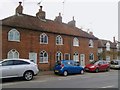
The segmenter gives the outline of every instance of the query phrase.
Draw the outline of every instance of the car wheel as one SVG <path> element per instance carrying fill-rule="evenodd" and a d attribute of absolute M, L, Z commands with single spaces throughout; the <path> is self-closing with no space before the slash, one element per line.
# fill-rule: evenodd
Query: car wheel
<path fill-rule="evenodd" d="M 24 76 L 23 76 L 25 80 L 29 81 L 33 79 L 33 72 L 32 71 L 28 71 L 24 73 Z"/>
<path fill-rule="evenodd" d="M 97 67 L 95 71 L 97 74 L 99 71 L 99 69 Z"/>
<path fill-rule="evenodd" d="M 82 70 L 81 69 L 80 74 L 84 74 L 84 70 Z"/>
<path fill-rule="evenodd" d="M 66 72 L 65 70 L 63 73 L 64 76 L 67 76 L 68 74 L 67 70 Z"/>

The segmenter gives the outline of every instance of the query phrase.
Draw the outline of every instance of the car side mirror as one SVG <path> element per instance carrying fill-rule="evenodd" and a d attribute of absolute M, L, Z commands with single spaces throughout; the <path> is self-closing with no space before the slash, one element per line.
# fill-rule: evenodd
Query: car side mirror
<path fill-rule="evenodd" d="M 100 62 L 98 65 L 101 66 Z"/>

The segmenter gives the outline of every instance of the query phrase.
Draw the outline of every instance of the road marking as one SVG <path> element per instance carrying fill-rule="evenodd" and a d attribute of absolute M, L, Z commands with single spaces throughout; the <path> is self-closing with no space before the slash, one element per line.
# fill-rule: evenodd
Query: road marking
<path fill-rule="evenodd" d="M 19 82 L 7 83 L 2 84 L 3 88 L 5 86 L 7 86 L 13 85 L 20 84 L 27 82 L 28 81 L 22 81 L 24 82 Z M 40 82 L 38 83 L 42 82 L 40 83 L 45 82 L 48 80 L 43 80 L 41 81 L 30 81 L 27 83 L 31 83 L 34 82 L 32 83 L 36 82 Z"/>
<path fill-rule="evenodd" d="M 32 83 L 33 82 L 47 82 L 47 80 L 40 80 L 42 81 L 39 80 L 35 81 L 28 81 Z"/>
<path fill-rule="evenodd" d="M 101 87 L 102 88 L 111 88 L 115 86 L 113 85 L 109 86 Z"/>

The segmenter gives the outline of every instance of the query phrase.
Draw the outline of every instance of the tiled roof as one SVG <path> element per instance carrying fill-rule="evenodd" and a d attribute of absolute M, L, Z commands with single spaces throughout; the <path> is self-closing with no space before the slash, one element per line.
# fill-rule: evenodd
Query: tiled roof
<path fill-rule="evenodd" d="M 114 43 L 108 40 L 105 40 L 99 39 L 98 43 L 98 47 L 101 48 L 106 48 L 106 43 L 109 42 L 110 44 L 110 48 L 116 48 L 117 43 Z"/>
<path fill-rule="evenodd" d="M 76 27 L 71 27 L 67 25 L 69 24 L 61 23 L 57 23 L 54 21 L 46 19 L 42 20 L 34 16 L 26 15 L 27 14 L 22 14 L 20 15 L 14 15 L 10 17 L 6 18 L 2 20 L 2 25 L 14 27 L 26 28 L 27 29 L 40 31 L 47 32 L 62 34 L 76 36 L 87 38 L 95 39 L 99 39 L 97 38 L 93 35 L 91 35 L 84 31 Z"/>

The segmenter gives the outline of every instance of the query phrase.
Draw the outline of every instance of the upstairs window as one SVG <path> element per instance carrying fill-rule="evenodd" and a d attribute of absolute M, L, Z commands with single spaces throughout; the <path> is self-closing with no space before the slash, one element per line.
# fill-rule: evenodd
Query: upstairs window
<path fill-rule="evenodd" d="M 40 63 L 48 63 L 48 53 L 47 52 L 43 50 L 43 51 L 40 52 Z"/>
<path fill-rule="evenodd" d="M 15 58 L 19 58 L 19 52 L 17 50 L 13 49 L 9 51 L 8 54 L 7 58 L 10 59 Z"/>
<path fill-rule="evenodd" d="M 110 51 L 110 43 L 108 41 L 106 44 L 106 51 Z"/>
<path fill-rule="evenodd" d="M 117 51 L 120 51 L 120 47 L 118 43 L 117 42 L 117 46 L 116 44 Z"/>
<path fill-rule="evenodd" d="M 11 29 L 8 33 L 8 41 L 20 41 L 20 33 L 15 29 Z"/>
<path fill-rule="evenodd" d="M 44 33 L 43 32 L 40 36 L 40 44 L 48 44 L 48 36 Z"/>
<path fill-rule="evenodd" d="M 89 42 L 89 47 L 93 47 L 94 45 L 93 40 L 90 39 Z"/>
<path fill-rule="evenodd" d="M 63 45 L 63 40 L 61 36 L 59 34 L 56 38 L 56 45 Z"/>
<path fill-rule="evenodd" d="M 78 38 L 75 37 L 73 40 L 73 46 L 79 46 L 79 42 Z"/>

